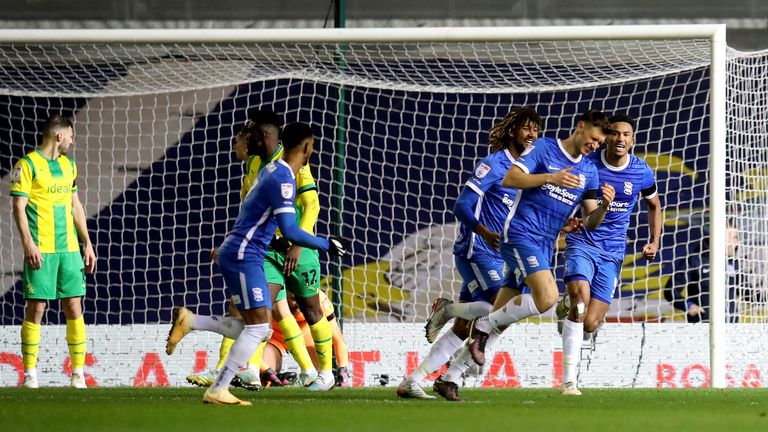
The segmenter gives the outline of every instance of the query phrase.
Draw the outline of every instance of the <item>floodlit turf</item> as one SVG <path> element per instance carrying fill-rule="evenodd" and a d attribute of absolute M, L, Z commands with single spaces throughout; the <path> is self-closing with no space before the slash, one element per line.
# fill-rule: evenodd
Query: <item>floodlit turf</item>
<path fill-rule="evenodd" d="M 226 407 L 201 404 L 202 389 L 192 388 L 94 388 L 82 391 L 65 388 L 44 388 L 38 389 L 0 388 L 0 431 L 50 432 L 119 431 L 307 431 L 446 431 L 450 430 L 475 431 L 621 431 L 768 431 L 768 389 L 594 390 L 586 389 L 582 397 L 563 397 L 553 389 L 463 390 L 464 403 L 451 403 L 441 400 L 419 401 L 397 399 L 394 388 L 336 389 L 324 394 L 314 394 L 299 388 L 272 389 L 257 393 L 234 390 L 235 395 L 254 402 L 254 407 Z"/>

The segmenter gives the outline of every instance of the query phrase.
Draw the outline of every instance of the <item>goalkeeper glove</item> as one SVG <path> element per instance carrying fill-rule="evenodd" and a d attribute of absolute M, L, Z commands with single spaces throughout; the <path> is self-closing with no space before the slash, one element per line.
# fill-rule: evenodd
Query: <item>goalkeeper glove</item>
<path fill-rule="evenodd" d="M 331 237 L 327 240 L 329 240 L 330 247 L 328 252 L 333 255 L 337 256 L 342 257 L 347 254 L 347 248 L 346 243 L 343 239 L 336 237 Z"/>

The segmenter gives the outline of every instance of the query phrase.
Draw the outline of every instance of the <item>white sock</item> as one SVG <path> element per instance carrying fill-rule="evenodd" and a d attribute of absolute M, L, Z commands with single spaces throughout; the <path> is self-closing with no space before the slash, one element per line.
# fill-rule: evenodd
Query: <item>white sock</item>
<path fill-rule="evenodd" d="M 489 314 L 486 318 L 482 318 L 478 320 L 476 325 L 479 330 L 488 333 L 501 327 L 507 326 L 524 319 L 539 314 L 539 313 L 531 294 L 519 294 L 521 301 L 519 305 L 515 304 L 514 298 L 509 301 L 505 306 Z"/>
<path fill-rule="evenodd" d="M 563 341 L 563 383 L 571 382 L 576 383 L 577 379 L 577 370 L 580 357 L 580 351 L 583 338 L 583 323 L 573 322 L 566 318 L 563 323 L 562 337 Z"/>
<path fill-rule="evenodd" d="M 83 375 L 83 368 L 73 368 L 72 371 L 72 375 L 76 375 L 75 374 L 79 375 Z"/>
<path fill-rule="evenodd" d="M 236 339 L 244 327 L 244 322 L 242 319 L 230 317 L 202 316 L 195 315 L 195 316 L 192 326 L 193 330 L 210 331 L 220 334 L 231 339 Z"/>
<path fill-rule="evenodd" d="M 471 366 L 475 365 L 474 361 L 471 357 L 468 347 L 465 345 L 454 358 L 453 362 L 446 372 L 441 378 L 446 381 L 453 382 L 457 384 L 461 384 L 461 379 L 464 374 Z M 486 345 L 486 349 L 490 348 L 495 343 L 499 336 L 498 332 L 491 332 Z"/>
<path fill-rule="evenodd" d="M 417 368 L 406 379 L 412 383 L 420 383 L 429 374 L 437 370 L 450 359 L 450 357 L 462 346 L 463 342 L 452 330 L 447 332 L 436 341 L 432 346 L 428 354 Z"/>
<path fill-rule="evenodd" d="M 270 324 L 266 323 L 265 324 L 245 325 L 243 330 L 236 339 L 231 348 L 226 361 L 216 378 L 212 387 L 218 390 L 227 388 L 237 372 L 245 366 L 256 350 L 261 342 L 265 340 L 271 332 L 271 328 Z"/>
<path fill-rule="evenodd" d="M 37 372 L 36 368 L 33 368 L 29 369 L 25 369 L 24 374 L 26 375 L 33 376 L 37 376 Z"/>
<path fill-rule="evenodd" d="M 446 307 L 446 313 L 450 316 L 456 318 L 456 317 L 468 320 L 487 315 L 492 311 L 492 304 L 484 301 L 474 301 L 476 302 L 462 303 L 452 303 Z"/>

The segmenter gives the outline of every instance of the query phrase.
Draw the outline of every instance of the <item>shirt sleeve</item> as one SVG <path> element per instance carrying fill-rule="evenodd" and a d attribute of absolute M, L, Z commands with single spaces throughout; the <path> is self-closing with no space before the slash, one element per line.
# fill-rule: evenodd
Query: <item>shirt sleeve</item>
<path fill-rule="evenodd" d="M 21 159 L 17 163 L 11 173 L 10 178 L 11 185 L 10 186 L 10 194 L 14 196 L 20 196 L 29 197 L 31 190 L 32 181 L 34 176 L 33 170 L 29 162 L 25 159 Z"/>
<path fill-rule="evenodd" d="M 470 179 L 466 182 L 465 186 L 472 190 L 481 196 L 504 176 L 505 172 L 496 165 L 491 157 L 486 157 L 477 164 Z"/>
<path fill-rule="evenodd" d="M 72 164 L 73 176 L 72 188 L 72 192 L 77 192 L 77 183 L 78 171 L 77 166 L 74 160 L 70 158 L 70 163 Z"/>
<path fill-rule="evenodd" d="M 643 175 L 643 182 L 641 192 L 642 196 L 646 199 L 650 199 L 654 197 L 658 194 L 658 191 L 653 171 L 646 164 L 645 169 Z"/>
<path fill-rule="evenodd" d="M 278 215 L 284 213 L 290 213 L 295 214 L 294 202 L 296 194 L 296 186 L 294 180 L 288 176 L 284 175 L 279 172 L 275 172 L 264 180 L 266 183 L 264 186 L 267 192 L 266 194 L 269 198 L 273 214 Z"/>
<path fill-rule="evenodd" d="M 596 167 L 592 164 L 590 171 L 590 175 L 586 178 L 585 191 L 595 190 L 596 191 L 600 189 L 600 181 L 598 172 Z"/>

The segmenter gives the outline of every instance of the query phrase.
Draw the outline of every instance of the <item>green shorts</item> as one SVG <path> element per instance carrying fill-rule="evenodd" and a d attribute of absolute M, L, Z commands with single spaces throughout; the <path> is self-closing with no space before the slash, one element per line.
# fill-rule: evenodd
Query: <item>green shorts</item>
<path fill-rule="evenodd" d="M 86 291 L 83 259 L 80 252 L 65 252 L 61 253 L 42 253 L 43 260 L 41 269 L 35 271 L 25 263 L 23 272 L 24 298 L 30 300 L 52 300 L 84 296 Z"/>
<path fill-rule="evenodd" d="M 304 248 L 302 252 L 295 271 L 289 276 L 285 276 L 282 271 L 285 259 L 285 255 L 271 250 L 266 254 L 264 268 L 267 280 L 271 284 L 278 284 L 286 288 L 296 296 L 304 298 L 308 298 L 317 295 L 320 288 L 320 268 L 318 251 L 313 249 Z"/>

